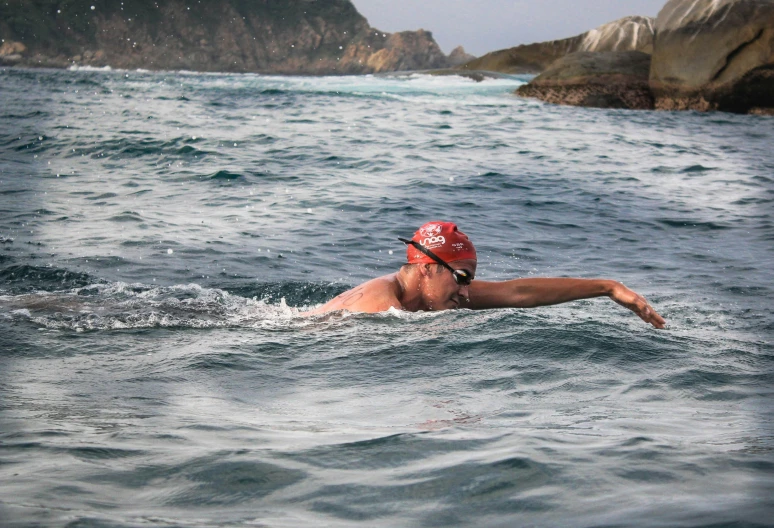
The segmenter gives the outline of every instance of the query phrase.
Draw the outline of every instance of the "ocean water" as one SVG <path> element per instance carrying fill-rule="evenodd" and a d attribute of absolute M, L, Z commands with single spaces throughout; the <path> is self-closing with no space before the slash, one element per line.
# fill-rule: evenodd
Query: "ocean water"
<path fill-rule="evenodd" d="M 504 77 L 477 83 L 464 78 L 417 75 L 308 78 L 131 71 L 65 71 L 0 69 L 0 524 L 4 527 L 414 526 L 735 527 L 774 526 L 774 312 L 774 119 L 750 116 L 587 109 L 551 106 L 511 95 L 526 78 Z M 396 236 L 410 236 L 424 221 L 454 220 L 479 248 L 479 278 L 493 280 L 532 276 L 609 277 L 645 295 L 670 324 L 656 331 L 609 300 L 597 299 L 538 309 L 330 315 L 311 319 L 297 314 L 369 278 L 398 270 L 406 251 Z"/>

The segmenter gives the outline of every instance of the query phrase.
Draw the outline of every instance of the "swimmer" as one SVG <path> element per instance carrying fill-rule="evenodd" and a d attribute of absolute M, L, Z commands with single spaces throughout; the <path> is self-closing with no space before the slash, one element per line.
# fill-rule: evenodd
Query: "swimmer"
<path fill-rule="evenodd" d="M 617 281 L 602 279 L 556 278 L 525 278 L 494 282 L 474 280 L 477 268 L 476 250 L 469 239 L 454 223 L 435 221 L 423 225 L 410 240 L 400 238 L 407 246 L 407 261 L 398 272 L 374 279 L 341 294 L 325 304 L 304 314 L 312 315 L 345 310 L 350 312 L 373 313 L 385 311 L 391 308 L 408 311 L 433 311 L 462 308 L 476 310 L 500 308 L 528 308 L 558 304 L 586 298 L 607 297 L 637 314 L 642 320 L 659 329 L 664 328 L 666 322 L 648 303 L 643 297 Z"/>

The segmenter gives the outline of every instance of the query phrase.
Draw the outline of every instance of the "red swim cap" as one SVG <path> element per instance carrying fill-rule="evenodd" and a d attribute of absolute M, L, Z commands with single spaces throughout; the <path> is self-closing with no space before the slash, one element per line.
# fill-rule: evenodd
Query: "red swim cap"
<path fill-rule="evenodd" d="M 447 262 L 466 259 L 476 259 L 476 251 L 472 243 L 466 235 L 460 231 L 454 223 L 448 222 L 434 221 L 425 224 L 415 233 L 412 239 L 430 250 L 439 257 Z M 407 260 L 409 264 L 427 263 L 434 264 L 435 261 L 411 245 L 407 245 Z"/>

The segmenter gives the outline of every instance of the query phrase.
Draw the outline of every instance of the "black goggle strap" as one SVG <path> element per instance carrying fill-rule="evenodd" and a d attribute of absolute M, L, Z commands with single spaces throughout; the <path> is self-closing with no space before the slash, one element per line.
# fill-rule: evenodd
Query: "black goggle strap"
<path fill-rule="evenodd" d="M 464 270 L 457 270 L 453 268 L 446 262 L 436 255 L 429 249 L 415 241 L 398 237 L 398 239 L 406 244 L 411 245 L 430 258 L 450 271 L 455 278 L 455 281 L 459 283 L 458 278 L 469 284 L 471 280 L 469 274 Z"/>

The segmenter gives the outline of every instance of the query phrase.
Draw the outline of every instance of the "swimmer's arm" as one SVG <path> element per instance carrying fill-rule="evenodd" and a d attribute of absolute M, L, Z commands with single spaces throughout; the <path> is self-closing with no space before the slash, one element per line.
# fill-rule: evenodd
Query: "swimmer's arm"
<path fill-rule="evenodd" d="M 479 309 L 502 308 L 527 308 L 559 304 L 576 300 L 606 296 L 621 305 L 631 310 L 646 322 L 657 328 L 663 328 L 666 322 L 647 302 L 643 297 L 617 281 L 599 279 L 554 278 L 526 278 L 499 282 L 491 282 L 474 280 L 469 287 L 469 300 L 462 303 L 462 308 Z"/>

